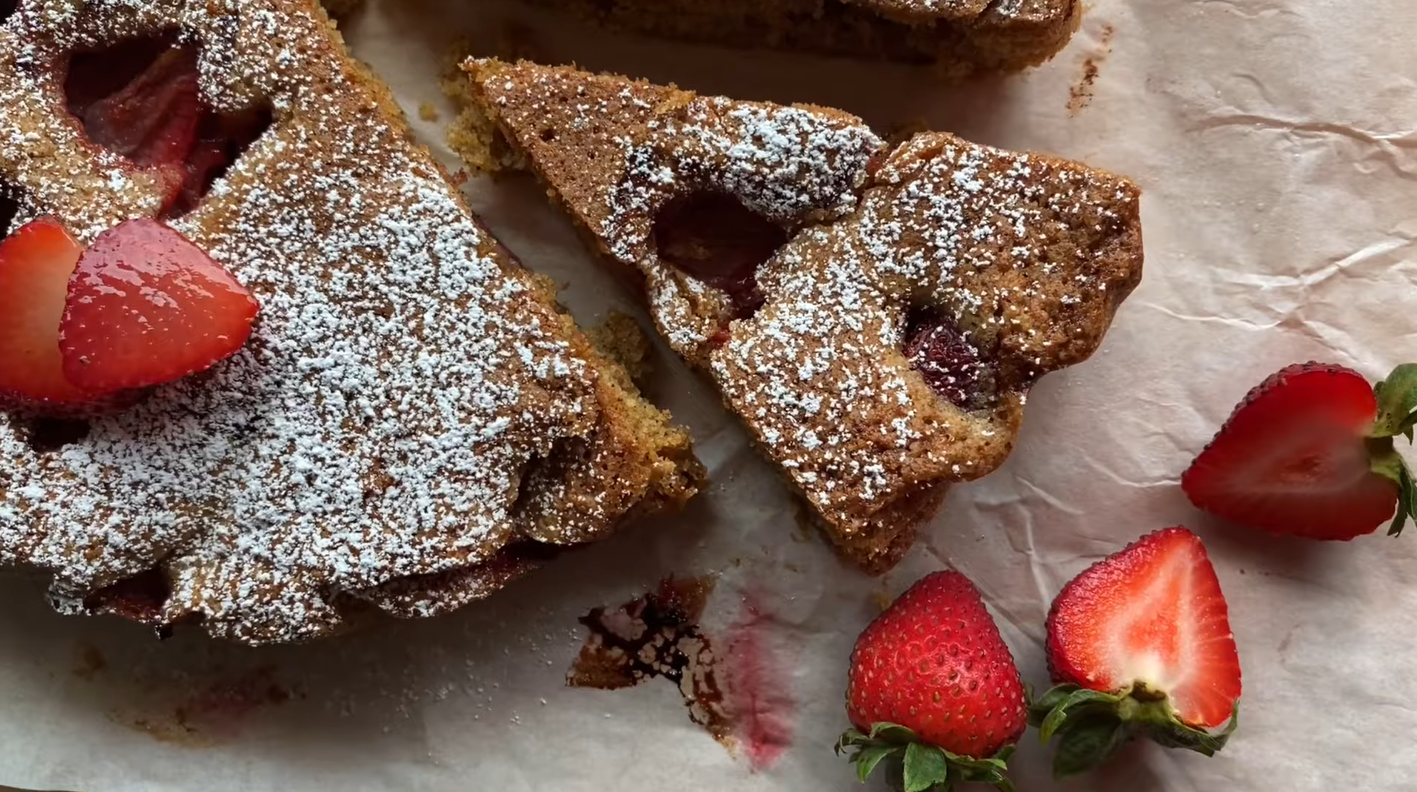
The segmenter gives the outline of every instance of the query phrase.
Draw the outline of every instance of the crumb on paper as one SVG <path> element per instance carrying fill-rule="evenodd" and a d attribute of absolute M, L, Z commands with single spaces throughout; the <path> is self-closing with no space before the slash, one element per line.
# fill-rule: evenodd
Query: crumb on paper
<path fill-rule="evenodd" d="M 437 107 L 430 102 L 423 102 L 419 108 L 419 118 L 426 122 L 437 122 L 441 116 Z"/>
<path fill-rule="evenodd" d="M 1112 42 L 1115 32 L 1114 28 L 1110 23 L 1103 26 L 1099 34 L 1097 48 L 1090 52 L 1083 61 L 1081 72 L 1077 80 L 1070 88 L 1070 95 L 1067 107 L 1070 115 L 1076 115 L 1092 103 L 1094 92 L 1094 85 L 1100 73 L 1100 68 L 1110 54 Z"/>

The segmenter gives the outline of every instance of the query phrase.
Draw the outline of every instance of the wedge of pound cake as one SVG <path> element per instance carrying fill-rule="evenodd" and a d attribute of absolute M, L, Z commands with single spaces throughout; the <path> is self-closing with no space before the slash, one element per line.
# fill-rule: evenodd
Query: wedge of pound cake
<path fill-rule="evenodd" d="M 748 48 L 770 48 L 805 51 L 828 55 L 936 64 L 946 76 L 957 78 L 978 74 L 1015 72 L 1043 63 L 1064 48 L 1081 21 L 1082 0 L 530 0 L 533 4 L 566 10 L 591 23 L 655 35 Z"/>
<path fill-rule="evenodd" d="M 764 453 L 809 502 L 818 520 L 846 555 L 868 571 L 886 571 L 908 550 L 919 524 L 938 510 L 949 484 L 981 477 L 1003 463 L 1015 441 L 1028 388 L 1043 374 L 1084 360 L 1098 348 L 1119 304 L 1140 282 L 1143 260 L 1138 188 L 1121 177 L 1051 157 L 1000 151 L 941 133 L 921 133 L 893 146 L 852 116 L 826 108 L 742 102 L 562 67 L 474 59 L 466 63 L 472 95 L 457 137 L 471 164 L 484 169 L 531 167 L 602 254 L 644 286 L 655 322 L 672 348 L 711 377 Z"/>
<path fill-rule="evenodd" d="M 196 621 L 214 635 L 255 644 L 319 638 L 376 609 L 403 617 L 435 615 L 486 595 L 565 548 L 603 537 L 624 519 L 678 506 L 694 494 L 702 475 L 686 434 L 640 397 L 625 370 L 598 352 L 558 307 L 551 284 L 525 270 L 483 229 L 432 155 L 415 143 L 388 91 L 350 58 L 323 10 L 311 0 L 22 0 L 0 27 L 0 172 L 10 229 L 37 217 L 54 218 L 82 245 L 129 218 L 158 218 L 196 244 L 255 295 L 261 310 L 247 345 L 212 369 L 126 398 L 122 407 L 56 417 L 41 403 L 0 416 L 0 565 L 25 564 L 52 574 L 55 605 L 74 613 L 113 612 L 160 626 Z"/>

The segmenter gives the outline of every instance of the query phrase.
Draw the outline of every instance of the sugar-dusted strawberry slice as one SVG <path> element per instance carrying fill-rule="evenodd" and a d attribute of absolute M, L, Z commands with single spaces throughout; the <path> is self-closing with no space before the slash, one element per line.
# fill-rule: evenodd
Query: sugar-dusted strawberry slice
<path fill-rule="evenodd" d="M 64 376 L 59 339 L 59 329 L 70 278 L 83 251 L 81 247 L 55 219 L 41 218 L 18 229 L 0 244 L 0 405 L 42 411 L 66 412 L 71 408 L 85 406 L 95 401 L 94 395 L 70 383 Z"/>
<path fill-rule="evenodd" d="M 64 373 L 73 384 L 89 390 L 106 391 L 139 388 L 171 381 L 207 369 L 238 351 L 249 338 L 258 309 L 257 301 L 232 275 L 179 233 L 156 220 L 142 219 L 125 222 L 101 235 L 80 259 L 69 283 L 67 304 L 59 331 Z"/>
<path fill-rule="evenodd" d="M 1168 746 L 1189 748 L 1210 755 L 1222 747 L 1233 728 L 1242 686 L 1238 653 L 1228 618 L 1228 608 L 1213 567 L 1199 537 L 1182 527 L 1156 531 L 1086 570 L 1066 586 L 1052 604 L 1047 624 L 1047 657 L 1056 687 L 1035 703 L 1030 715 L 1045 741 L 1060 735 L 1054 770 L 1062 776 L 1085 770 L 1103 761 L 1121 742 L 1142 735 Z"/>
<path fill-rule="evenodd" d="M 172 49 L 162 55 L 149 67 L 119 92 L 94 102 L 84 113 L 84 126 L 93 142 L 127 157 L 140 167 L 177 168 L 185 171 L 185 161 L 195 142 L 202 114 L 196 53 L 189 50 Z"/>
<path fill-rule="evenodd" d="M 1247 395 L 1214 439 L 1182 476 L 1182 487 L 1196 506 L 1231 521 L 1272 532 L 1328 540 L 1348 540 L 1374 531 L 1398 511 L 1392 532 L 1397 533 L 1413 507 L 1411 475 L 1393 448 L 1392 436 L 1412 430 L 1408 419 L 1413 383 L 1406 366 L 1394 373 L 1388 395 L 1395 404 L 1386 411 L 1399 413 L 1385 430 L 1377 425 L 1381 406 L 1378 395 L 1363 376 L 1343 366 L 1311 363 L 1290 366 L 1269 377 Z"/>

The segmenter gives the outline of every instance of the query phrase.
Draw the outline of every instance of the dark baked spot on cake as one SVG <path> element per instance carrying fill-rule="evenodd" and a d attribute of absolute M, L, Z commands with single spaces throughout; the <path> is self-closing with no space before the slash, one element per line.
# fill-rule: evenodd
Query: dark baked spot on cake
<path fill-rule="evenodd" d="M 80 420 L 49 418 L 32 418 L 22 422 L 20 426 L 24 439 L 35 453 L 42 454 L 57 452 L 68 445 L 82 441 L 89 435 L 91 428 L 88 422 Z"/>
<path fill-rule="evenodd" d="M 908 314 L 904 346 L 904 353 L 910 364 L 937 394 L 962 409 L 979 409 L 991 402 L 995 379 L 990 365 L 957 327 L 936 311 L 929 309 L 917 309 Z"/>
<path fill-rule="evenodd" d="M 77 52 L 70 57 L 64 81 L 66 107 L 83 128 L 90 141 L 131 161 L 138 168 L 156 173 L 168 187 L 168 201 L 161 215 L 165 219 L 180 217 L 196 208 L 212 186 L 269 127 L 274 119 L 268 106 L 260 106 L 221 115 L 210 108 L 200 95 L 198 68 L 199 52 L 194 47 L 177 46 L 172 35 L 127 40 L 101 50 Z"/>
<path fill-rule="evenodd" d="M 656 214 L 653 229 L 653 240 L 661 260 L 727 294 L 736 318 L 748 318 L 762 306 L 764 299 L 758 288 L 756 275 L 758 267 L 772 257 L 788 240 L 788 234 L 783 228 L 751 211 L 736 198 L 719 192 L 700 192 L 672 200 Z"/>
<path fill-rule="evenodd" d="M 111 613 L 129 620 L 145 624 L 160 625 L 165 605 L 171 595 L 171 585 L 164 572 L 159 569 L 154 569 L 123 580 L 100 590 L 84 600 L 85 608 L 92 611 Z"/>

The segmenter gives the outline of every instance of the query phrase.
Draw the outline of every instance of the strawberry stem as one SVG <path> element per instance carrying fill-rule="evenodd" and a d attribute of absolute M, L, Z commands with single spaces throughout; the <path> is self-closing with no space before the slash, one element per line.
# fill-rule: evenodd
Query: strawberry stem
<path fill-rule="evenodd" d="M 991 784 L 1003 792 L 1015 792 L 1015 788 L 1007 773 L 1007 762 L 1015 748 L 1011 745 L 1005 746 L 993 757 L 982 759 L 959 755 L 923 741 L 911 730 L 895 723 L 875 723 L 868 734 L 851 728 L 840 737 L 835 749 L 838 755 L 847 754 L 850 762 L 856 766 L 858 779 L 864 783 L 878 766 L 884 766 L 893 786 L 906 792 L 951 792 L 957 783 L 976 783 Z"/>
<path fill-rule="evenodd" d="M 1404 436 L 1412 443 L 1417 422 L 1417 364 L 1405 364 L 1398 366 L 1385 380 L 1375 384 L 1374 393 L 1378 403 L 1378 414 L 1366 440 L 1372 470 L 1398 486 L 1398 507 L 1388 532 L 1389 537 L 1400 535 L 1409 517 L 1417 521 L 1417 486 L 1414 482 L 1414 475 L 1395 447 L 1395 436 Z"/>
<path fill-rule="evenodd" d="M 1138 737 L 1145 737 L 1167 747 L 1188 749 L 1210 756 L 1222 749 L 1238 724 L 1238 705 L 1225 729 L 1217 734 L 1190 726 L 1180 720 L 1165 693 L 1139 683 L 1118 693 L 1106 693 L 1070 685 L 1058 685 L 1032 704 L 1029 715 L 1030 724 L 1039 728 L 1041 741 L 1046 744 L 1056 736 L 1058 740 L 1054 760 L 1054 776 L 1061 778 L 1087 771 L 1103 763 L 1123 744 Z"/>

